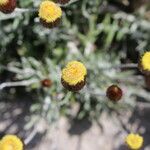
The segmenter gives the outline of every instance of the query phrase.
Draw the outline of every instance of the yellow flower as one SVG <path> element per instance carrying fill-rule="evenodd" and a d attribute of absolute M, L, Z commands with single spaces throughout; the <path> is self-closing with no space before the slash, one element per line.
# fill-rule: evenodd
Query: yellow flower
<path fill-rule="evenodd" d="M 23 150 L 23 143 L 22 142 L 17 136 L 13 135 L 7 135 L 3 137 L 0 142 L 0 150 Z"/>
<path fill-rule="evenodd" d="M 76 84 L 81 82 L 84 81 L 85 77 L 87 73 L 87 71 L 85 67 L 81 62 L 76 61 L 72 61 L 68 63 L 66 67 L 62 70 L 62 79 L 70 85 L 76 85 Z"/>
<path fill-rule="evenodd" d="M 43 1 L 40 5 L 39 12 L 39 17 L 48 23 L 54 22 L 55 21 L 60 18 L 61 18 L 62 14 L 62 11 L 60 7 L 55 3 L 51 1 L 45 0 L 47 1 Z"/>
<path fill-rule="evenodd" d="M 138 150 L 142 147 L 143 143 L 143 137 L 139 136 L 141 135 L 130 133 L 132 134 L 129 134 L 126 138 L 126 142 L 128 146 L 131 150 Z"/>
<path fill-rule="evenodd" d="M 145 52 L 141 59 L 141 64 L 143 68 L 143 70 L 147 70 L 150 71 L 150 52 Z"/>
<path fill-rule="evenodd" d="M 0 5 L 6 5 L 8 2 L 8 0 L 0 0 Z"/>

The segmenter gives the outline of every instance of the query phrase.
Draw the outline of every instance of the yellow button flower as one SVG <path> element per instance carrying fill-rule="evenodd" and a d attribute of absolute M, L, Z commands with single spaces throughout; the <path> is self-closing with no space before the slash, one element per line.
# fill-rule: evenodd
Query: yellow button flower
<path fill-rule="evenodd" d="M 141 59 L 141 64 L 144 70 L 146 70 L 150 71 L 150 52 L 145 52 Z"/>
<path fill-rule="evenodd" d="M 62 71 L 62 77 L 64 81 L 65 81 L 70 85 L 75 85 L 80 82 L 83 81 L 84 81 L 84 77 L 86 76 L 87 72 L 85 66 L 80 62 L 76 61 L 72 61 L 68 63 L 66 67 L 66 69 L 65 67 Z"/>
<path fill-rule="evenodd" d="M 143 137 L 139 136 L 141 135 L 130 133 L 132 134 L 129 134 L 126 138 L 126 143 L 131 150 L 139 150 L 143 145 Z"/>
<path fill-rule="evenodd" d="M 3 137 L 0 141 L 0 150 L 23 150 L 23 143 L 22 142 L 17 136 L 13 135 L 7 135 Z"/>
<path fill-rule="evenodd" d="M 80 62 L 78 61 L 71 61 L 71 63 L 70 61 L 62 71 L 62 78 L 61 76 L 63 86 L 69 90 L 73 91 L 77 91 L 81 89 L 82 89 L 85 84 L 85 80 L 87 73 L 86 67 Z"/>
<path fill-rule="evenodd" d="M 51 1 L 45 0 L 47 1 L 43 1 L 40 5 L 39 12 L 39 16 L 41 20 L 42 18 L 45 22 L 50 23 L 54 22 L 58 19 L 60 19 L 62 15 L 62 11 L 60 7 L 55 3 Z"/>

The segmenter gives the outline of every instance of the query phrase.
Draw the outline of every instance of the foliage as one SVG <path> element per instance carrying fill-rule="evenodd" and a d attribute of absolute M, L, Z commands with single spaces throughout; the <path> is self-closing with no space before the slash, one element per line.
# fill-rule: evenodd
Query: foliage
<path fill-rule="evenodd" d="M 44 28 L 39 21 L 37 10 L 41 1 L 26 0 L 26 1 L 20 0 L 18 3 L 18 7 L 23 9 L 17 9 L 14 13 L 7 15 L 0 13 L 0 49 L 1 75 L 6 70 L 14 73 L 16 81 L 10 83 L 11 79 L 9 78 L 4 78 L 4 80 L 8 82 L 1 84 L 1 87 L 26 86 L 25 91 L 30 93 L 36 101 L 32 102 L 31 109 L 34 118 L 36 115 L 44 116 L 50 123 L 59 118 L 60 114 L 71 115 L 71 109 L 76 104 L 80 106 L 76 115 L 80 119 L 88 116 L 90 120 L 99 118 L 102 112 L 117 112 L 121 110 L 132 108 L 136 105 L 135 101 L 137 95 L 145 98 L 149 93 L 143 89 L 144 84 L 143 79 L 136 69 L 131 70 L 132 64 L 126 70 L 126 66 L 123 67 L 124 63 L 137 63 L 139 54 L 150 48 L 150 25 L 148 11 L 149 5 L 143 5 L 139 8 L 133 9 L 131 14 L 119 8 L 110 0 L 95 0 L 91 1 L 87 0 L 77 1 L 71 1 L 69 4 L 62 6 L 64 12 L 61 25 L 57 28 L 51 29 Z M 61 73 L 61 69 L 69 60 L 79 60 L 84 63 L 88 70 L 87 85 L 81 92 L 77 93 L 67 92 L 61 85 L 60 79 Z M 105 93 L 107 87 L 112 84 L 120 84 L 124 92 L 123 100 L 117 104 L 107 100 Z M 52 79 L 53 85 L 49 88 L 43 88 L 41 85 L 41 80 L 47 78 Z M 31 119 L 30 126 L 34 125 L 36 119 Z M 119 2 L 123 5 L 122 1 Z M 2 89 L 4 93 L 6 91 Z"/>

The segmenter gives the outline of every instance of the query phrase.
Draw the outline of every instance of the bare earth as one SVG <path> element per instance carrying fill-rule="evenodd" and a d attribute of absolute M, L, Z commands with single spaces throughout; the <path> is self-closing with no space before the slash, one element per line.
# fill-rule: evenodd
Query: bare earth
<path fill-rule="evenodd" d="M 104 114 L 100 119 L 102 127 L 96 123 L 92 123 L 86 120 L 80 121 L 69 122 L 66 118 L 62 117 L 56 124 L 51 126 L 46 134 L 44 130 L 48 127 L 44 120 L 39 123 L 38 130 L 39 133 L 36 134 L 33 139 L 26 148 L 26 150 L 127 150 L 127 148 L 124 144 L 124 139 L 128 132 L 122 129 L 118 121 L 116 121 L 114 117 L 110 118 Z M 29 136 L 32 131 L 25 131 L 25 125 L 28 120 L 29 112 L 28 113 L 29 104 L 15 103 L 6 103 L 0 102 L 0 135 L 1 137 L 5 134 L 11 133 L 16 134 L 25 139 Z M 130 125 L 127 127 L 133 131 L 136 130 L 142 134 L 145 140 L 143 150 L 150 150 L 150 116 L 149 118 L 150 111 L 149 107 L 141 106 L 143 107 L 138 108 L 133 115 L 129 120 Z M 128 116 L 124 117 L 124 121 L 128 120 Z"/>

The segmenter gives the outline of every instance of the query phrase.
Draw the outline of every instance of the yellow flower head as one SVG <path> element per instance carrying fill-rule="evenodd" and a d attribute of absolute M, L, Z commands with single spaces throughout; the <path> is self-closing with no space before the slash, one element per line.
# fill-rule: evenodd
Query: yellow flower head
<path fill-rule="evenodd" d="M 83 82 L 87 73 L 87 71 L 85 67 L 81 62 L 76 61 L 72 61 L 68 63 L 66 67 L 62 70 L 62 79 L 70 85 L 76 85 L 76 84 L 81 82 L 82 80 Z"/>
<path fill-rule="evenodd" d="M 55 21 L 60 18 L 61 18 L 62 14 L 62 11 L 60 7 L 55 3 L 51 1 L 45 0 L 47 1 L 43 1 L 40 5 L 39 12 L 39 17 L 48 23 L 54 22 Z"/>
<path fill-rule="evenodd" d="M 8 0 L 0 0 L 0 6 L 5 5 L 8 3 Z"/>
<path fill-rule="evenodd" d="M 0 141 L 0 150 L 23 150 L 23 143 L 22 142 L 17 136 L 13 135 L 7 135 L 3 137 Z"/>
<path fill-rule="evenodd" d="M 150 52 L 145 52 L 141 59 L 141 64 L 144 70 L 146 70 L 150 71 Z"/>
<path fill-rule="evenodd" d="M 143 137 L 139 136 L 141 135 L 130 133 L 132 134 L 129 134 L 126 138 L 126 142 L 128 146 L 131 150 L 138 150 L 142 147 L 143 143 Z"/>

